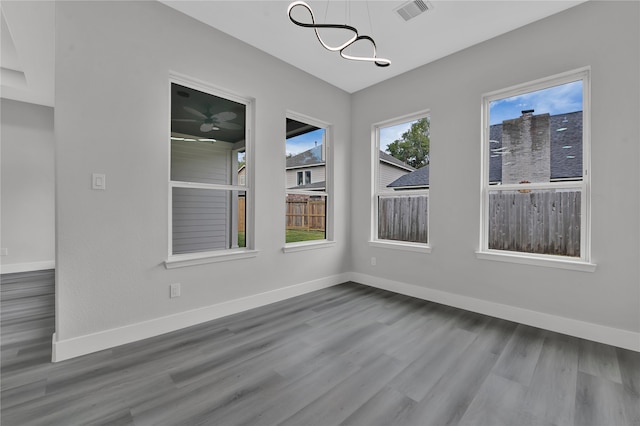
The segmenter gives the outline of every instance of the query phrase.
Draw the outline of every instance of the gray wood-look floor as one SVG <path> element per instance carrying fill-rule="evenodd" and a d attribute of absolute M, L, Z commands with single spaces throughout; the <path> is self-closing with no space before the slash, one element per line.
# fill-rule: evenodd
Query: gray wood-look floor
<path fill-rule="evenodd" d="M 53 274 L 48 272 L 2 276 L 1 425 L 80 425 L 93 424 L 128 425 L 417 425 L 596 425 L 601 426 L 640 425 L 640 354 L 355 284 L 348 283 L 169 334 L 54 364 L 50 363 L 53 322 Z"/>

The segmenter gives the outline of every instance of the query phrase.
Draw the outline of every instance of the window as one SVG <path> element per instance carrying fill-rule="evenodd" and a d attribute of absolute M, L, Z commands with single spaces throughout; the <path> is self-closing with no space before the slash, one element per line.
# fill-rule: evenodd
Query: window
<path fill-rule="evenodd" d="M 483 99 L 484 132 L 483 139 L 483 195 L 481 252 L 524 255 L 537 258 L 565 258 L 569 260 L 589 261 L 589 231 L 588 227 L 589 185 L 588 161 L 589 149 L 589 72 L 585 69 L 485 95 Z"/>
<path fill-rule="evenodd" d="M 297 185 L 299 186 L 306 185 L 311 183 L 311 172 L 312 171 L 309 170 L 305 171 L 298 171 L 297 174 Z"/>
<path fill-rule="evenodd" d="M 179 79 L 171 79 L 171 148 L 169 189 L 170 193 L 170 258 L 201 256 L 246 248 L 248 242 L 246 212 L 251 189 L 247 184 L 247 140 L 249 140 L 247 127 L 248 101 L 229 95 L 214 95 L 217 91 L 201 84 Z"/>
<path fill-rule="evenodd" d="M 374 224 L 373 241 L 400 243 L 405 246 L 427 247 L 428 241 L 429 194 L 430 136 L 430 116 L 425 112 L 375 125 L 374 179 L 376 183 L 373 200 Z"/>
<path fill-rule="evenodd" d="M 330 169 L 331 164 L 327 157 L 328 150 L 327 125 L 308 118 L 292 114 L 286 120 L 286 211 L 285 240 L 286 244 L 322 240 L 328 240 L 328 211 L 327 207 L 330 200 L 328 181 L 331 176 Z"/>

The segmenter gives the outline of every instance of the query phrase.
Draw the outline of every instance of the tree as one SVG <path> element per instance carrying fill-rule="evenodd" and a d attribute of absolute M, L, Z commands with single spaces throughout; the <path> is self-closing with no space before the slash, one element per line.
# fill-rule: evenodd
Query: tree
<path fill-rule="evenodd" d="M 411 125 L 410 129 L 403 133 L 400 139 L 396 140 L 388 145 L 387 151 L 394 157 L 417 169 L 429 164 L 430 135 L 429 128 L 430 125 L 428 116 L 417 121 Z"/>

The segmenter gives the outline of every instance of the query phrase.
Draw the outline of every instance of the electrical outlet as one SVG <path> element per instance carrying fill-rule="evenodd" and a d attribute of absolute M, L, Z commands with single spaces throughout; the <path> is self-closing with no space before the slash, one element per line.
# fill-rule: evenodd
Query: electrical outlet
<path fill-rule="evenodd" d="M 371 266 L 376 266 L 377 262 L 376 257 L 371 257 Z"/>
<path fill-rule="evenodd" d="M 179 283 L 175 283 L 170 285 L 170 298 L 173 298 L 180 297 L 181 293 L 181 284 Z"/>

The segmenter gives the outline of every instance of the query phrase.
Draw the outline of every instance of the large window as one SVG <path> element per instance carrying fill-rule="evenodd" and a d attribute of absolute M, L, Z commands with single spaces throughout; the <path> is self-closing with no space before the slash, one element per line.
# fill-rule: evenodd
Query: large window
<path fill-rule="evenodd" d="M 327 207 L 330 200 L 329 183 L 331 165 L 327 157 L 328 149 L 327 126 L 308 118 L 291 114 L 286 120 L 286 207 L 285 240 L 287 244 L 328 239 L 328 211 Z"/>
<path fill-rule="evenodd" d="M 170 193 L 170 258 L 202 256 L 207 253 L 218 254 L 222 251 L 247 248 L 247 203 L 251 188 L 247 184 L 248 169 L 247 164 L 247 102 L 230 95 L 214 94 L 214 90 L 202 85 L 175 79 L 171 84 L 171 152 L 169 189 Z"/>
<path fill-rule="evenodd" d="M 483 143 L 483 210 L 481 244 L 481 252 L 492 253 L 518 254 L 540 258 L 549 257 L 589 261 L 588 229 L 589 181 L 588 161 L 589 147 L 589 78 L 588 70 L 582 70 L 488 94 L 483 99 L 484 132 Z"/>
<path fill-rule="evenodd" d="M 407 246 L 427 246 L 429 239 L 428 221 L 429 204 L 430 118 L 426 111 L 416 115 L 375 125 L 374 179 L 375 183 L 373 202 L 374 220 L 373 241 L 390 242 Z"/>

